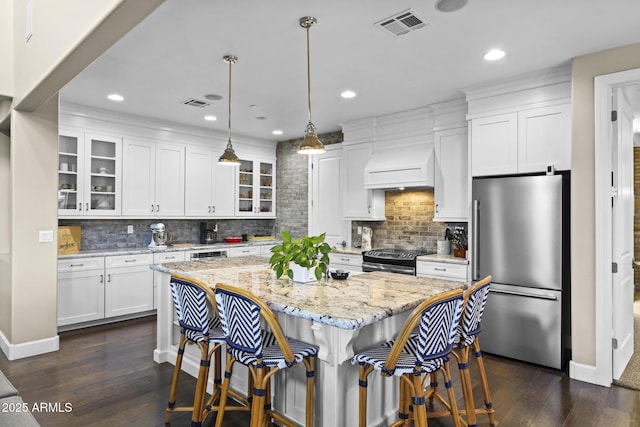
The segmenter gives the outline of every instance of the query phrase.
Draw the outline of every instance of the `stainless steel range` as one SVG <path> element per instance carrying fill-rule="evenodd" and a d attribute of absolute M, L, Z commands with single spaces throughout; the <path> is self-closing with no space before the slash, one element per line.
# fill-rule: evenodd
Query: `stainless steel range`
<path fill-rule="evenodd" d="M 401 249 L 377 249 L 363 252 L 363 261 L 362 268 L 363 272 L 383 271 L 402 274 L 412 275 L 416 275 L 416 262 L 417 256 L 426 254 L 423 252 Z"/>

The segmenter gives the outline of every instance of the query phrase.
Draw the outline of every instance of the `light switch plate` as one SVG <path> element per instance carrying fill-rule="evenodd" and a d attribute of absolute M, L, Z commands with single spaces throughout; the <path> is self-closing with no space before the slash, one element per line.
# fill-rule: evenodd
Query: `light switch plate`
<path fill-rule="evenodd" d="M 134 225 L 128 225 L 127 228 L 127 234 L 133 234 L 134 231 L 133 226 Z"/>
<path fill-rule="evenodd" d="M 52 242 L 53 240 L 53 231 L 51 230 L 40 230 L 39 233 L 39 242 Z"/>

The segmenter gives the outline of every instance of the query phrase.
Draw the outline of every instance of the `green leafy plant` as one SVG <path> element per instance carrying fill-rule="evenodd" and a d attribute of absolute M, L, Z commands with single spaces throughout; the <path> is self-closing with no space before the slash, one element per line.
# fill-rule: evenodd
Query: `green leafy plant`
<path fill-rule="evenodd" d="M 275 246 L 271 249 L 272 255 L 269 262 L 272 268 L 275 272 L 278 279 L 284 274 L 293 280 L 293 272 L 289 267 L 291 262 L 308 269 L 314 269 L 314 274 L 318 282 L 322 277 L 323 273 L 327 271 L 330 260 L 328 254 L 332 250 L 329 244 L 324 242 L 326 233 L 316 236 L 305 236 L 301 238 L 293 239 L 288 231 L 281 231 L 282 239 L 282 243 Z"/>

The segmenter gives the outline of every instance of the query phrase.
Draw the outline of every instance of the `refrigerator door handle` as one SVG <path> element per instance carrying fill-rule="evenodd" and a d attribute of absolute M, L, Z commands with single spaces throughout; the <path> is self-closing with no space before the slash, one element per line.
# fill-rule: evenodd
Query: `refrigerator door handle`
<path fill-rule="evenodd" d="M 478 229 L 479 221 L 479 200 L 473 200 L 472 225 L 472 237 L 473 241 L 472 248 L 472 276 L 474 280 L 479 280 L 479 254 L 478 250 L 479 246 L 479 227 Z"/>
<path fill-rule="evenodd" d="M 505 290 L 500 290 L 490 289 L 489 292 L 492 293 L 507 295 L 520 296 L 524 297 L 542 299 L 547 300 L 551 300 L 555 301 L 558 300 L 557 296 L 548 294 L 544 295 L 540 294 L 534 294 L 523 292 L 517 292 Z"/>

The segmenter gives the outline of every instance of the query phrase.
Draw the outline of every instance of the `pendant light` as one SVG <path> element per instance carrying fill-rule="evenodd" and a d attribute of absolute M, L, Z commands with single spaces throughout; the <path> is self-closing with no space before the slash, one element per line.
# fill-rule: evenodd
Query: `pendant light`
<path fill-rule="evenodd" d="M 229 107 L 228 120 L 228 140 L 227 145 L 222 155 L 219 157 L 218 164 L 225 165 L 235 166 L 240 164 L 239 158 L 237 156 L 232 146 L 231 137 L 231 74 L 232 64 L 236 63 L 239 59 L 235 56 L 229 55 L 225 55 L 223 58 L 224 61 L 229 64 L 229 86 L 228 103 Z"/>
<path fill-rule="evenodd" d="M 316 24 L 317 22 L 316 18 L 308 16 L 299 19 L 300 26 L 306 29 L 307 37 L 307 60 L 308 104 L 308 112 L 309 120 L 305 132 L 304 138 L 298 149 L 298 153 L 303 154 L 313 154 L 325 152 L 324 144 L 319 139 L 316 134 L 316 129 L 311 120 L 311 91 L 310 74 L 309 31 L 312 25 Z"/>

